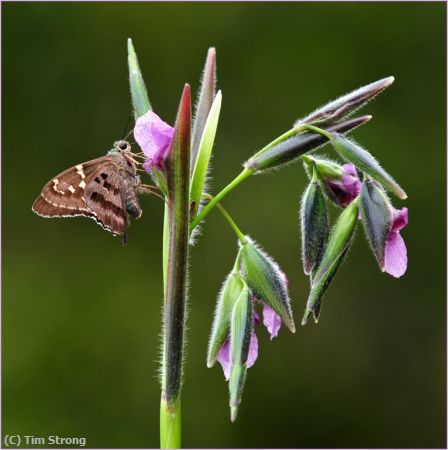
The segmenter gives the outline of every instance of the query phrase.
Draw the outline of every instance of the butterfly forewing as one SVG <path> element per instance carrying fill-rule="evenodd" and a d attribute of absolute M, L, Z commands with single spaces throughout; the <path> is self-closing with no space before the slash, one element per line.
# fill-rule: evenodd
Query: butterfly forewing
<path fill-rule="evenodd" d="M 92 218 L 105 229 L 116 235 L 121 235 L 125 241 L 127 228 L 129 224 L 129 212 L 136 218 L 140 217 L 141 211 L 135 191 L 138 184 L 135 165 L 130 157 L 123 152 L 117 152 L 73 167 L 56 176 L 45 185 L 40 195 L 33 204 L 32 210 L 43 217 L 60 217 L 83 216 Z"/>

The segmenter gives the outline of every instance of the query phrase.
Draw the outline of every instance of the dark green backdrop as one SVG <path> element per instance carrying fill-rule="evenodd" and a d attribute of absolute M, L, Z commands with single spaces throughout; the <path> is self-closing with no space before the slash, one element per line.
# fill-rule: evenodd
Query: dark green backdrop
<path fill-rule="evenodd" d="M 130 113 L 126 59 L 126 38 L 134 40 L 154 108 L 167 122 L 173 122 L 183 83 L 189 81 L 195 91 L 208 46 L 217 46 L 218 83 L 223 92 L 223 106 L 214 157 L 213 187 L 215 192 L 240 171 L 241 163 L 256 150 L 290 127 L 295 119 L 323 103 L 358 86 L 392 74 L 397 82 L 363 111 L 375 119 L 354 134 L 406 188 L 410 200 L 394 204 L 409 207 L 410 222 L 404 233 L 410 260 L 407 275 L 398 281 L 380 272 L 360 230 L 350 256 L 328 291 L 319 325 L 310 324 L 293 335 L 282 329 L 277 340 L 270 342 L 266 332 L 259 329 L 260 353 L 256 365 L 250 369 L 238 422 L 230 424 L 226 384 L 220 368 L 206 369 L 205 356 L 215 297 L 236 256 L 236 238 L 217 212 L 209 217 L 200 242 L 192 251 L 188 350 L 183 398 L 183 445 L 193 447 L 445 447 L 445 335 L 445 98 L 445 5 L 441 3 L 370 3 L 198 4 L 105 3 L 49 4 L 10 3 L 2 5 L 3 45 L 3 166 L 3 434 L 85 436 L 89 447 L 158 447 L 159 387 L 157 381 L 162 291 L 161 280 L 162 204 L 157 198 L 143 198 L 144 217 L 131 227 L 128 247 L 87 219 L 45 220 L 31 213 L 31 204 L 45 182 L 67 167 L 103 154 L 120 135 Z M 244 184 L 224 201 L 241 226 L 266 248 L 288 274 L 296 320 L 302 316 L 308 289 L 299 258 L 298 203 L 307 178 L 297 163 L 271 175 L 257 177 Z"/>

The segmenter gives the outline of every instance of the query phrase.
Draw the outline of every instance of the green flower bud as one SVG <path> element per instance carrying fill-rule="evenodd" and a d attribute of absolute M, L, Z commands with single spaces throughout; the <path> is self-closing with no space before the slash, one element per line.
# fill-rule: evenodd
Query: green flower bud
<path fill-rule="evenodd" d="M 259 173 L 289 163 L 293 162 L 306 153 L 310 151 L 315 150 L 327 143 L 328 143 L 328 138 L 319 133 L 307 132 L 298 134 L 271 147 L 263 153 L 255 155 L 244 164 L 245 167 L 254 173 Z M 333 125 L 326 130 L 330 132 L 345 133 L 353 130 L 357 127 L 369 121 L 372 116 L 365 116 L 339 122 Z"/>
<path fill-rule="evenodd" d="M 401 199 L 406 199 L 407 195 L 394 179 L 382 168 L 378 162 L 368 151 L 364 149 L 355 142 L 337 133 L 332 133 L 333 137 L 332 143 L 335 149 L 341 156 L 343 158 L 352 163 L 362 171 L 366 173 L 378 181 L 384 186 L 396 194 Z"/>
<path fill-rule="evenodd" d="M 367 238 L 371 248 L 380 266 L 384 267 L 385 248 L 387 239 L 392 225 L 392 211 L 388 200 L 384 192 L 373 182 L 369 180 L 362 184 L 360 199 L 361 205 L 361 216 Z"/>
<path fill-rule="evenodd" d="M 301 211 L 302 259 L 305 274 L 310 274 L 313 268 L 319 261 L 323 251 L 324 246 L 328 236 L 328 214 L 325 199 L 321 188 L 316 176 L 314 175 L 302 198 Z"/>
<path fill-rule="evenodd" d="M 235 304 L 232 312 L 230 330 L 230 352 L 231 368 L 229 384 L 231 420 L 235 421 L 239 404 L 240 404 L 247 370 L 246 364 L 248 357 L 253 325 L 253 315 L 251 298 L 249 289 L 246 287 L 241 292 Z"/>
<path fill-rule="evenodd" d="M 228 335 L 232 310 L 244 287 L 245 283 L 240 274 L 234 269 L 227 277 L 223 284 L 222 288 L 219 294 L 216 306 L 211 335 L 209 340 L 207 362 L 207 366 L 211 367 L 215 364 L 217 355 L 224 342 Z"/>
<path fill-rule="evenodd" d="M 280 316 L 287 327 L 294 333 L 295 329 L 288 293 L 286 277 L 280 269 L 277 263 L 270 258 L 265 252 L 248 237 L 246 235 L 246 242 L 242 247 L 242 265 L 243 277 L 256 297 L 260 299 L 275 311 Z"/>
<path fill-rule="evenodd" d="M 311 289 L 308 300 L 305 313 L 301 325 L 305 325 L 310 314 L 312 312 L 317 323 L 320 311 L 320 302 L 325 292 L 347 253 L 354 236 L 359 212 L 359 199 L 356 199 L 343 210 L 334 226 L 321 260 L 313 275 L 311 282 Z"/>

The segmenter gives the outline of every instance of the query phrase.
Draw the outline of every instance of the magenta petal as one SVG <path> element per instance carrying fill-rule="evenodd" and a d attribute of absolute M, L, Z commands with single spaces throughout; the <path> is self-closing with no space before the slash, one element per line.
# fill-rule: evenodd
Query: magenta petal
<path fill-rule="evenodd" d="M 247 368 L 253 366 L 258 356 L 258 340 L 256 334 L 252 332 L 249 346 L 249 350 L 248 357 L 246 363 Z M 230 372 L 230 367 L 229 370 Z"/>
<path fill-rule="evenodd" d="M 226 380 L 229 380 L 230 376 L 231 365 L 230 356 L 230 343 L 228 338 L 222 346 L 217 355 L 217 359 L 221 365 L 223 369 L 224 375 Z"/>
<path fill-rule="evenodd" d="M 384 271 L 397 278 L 402 276 L 406 272 L 408 259 L 406 246 L 404 240 L 398 232 L 391 232 L 388 237 L 385 248 L 384 266 L 383 271 Z"/>
<path fill-rule="evenodd" d="M 271 341 L 275 337 L 277 337 L 282 322 L 280 316 L 275 313 L 275 311 L 268 306 L 264 304 L 263 307 L 263 323 L 267 329 L 270 334 Z"/>
<path fill-rule="evenodd" d="M 358 175 L 356 169 L 354 165 L 350 163 L 348 163 L 342 165 L 342 168 L 347 175 L 350 175 L 356 178 L 358 178 Z"/>
<path fill-rule="evenodd" d="M 405 207 L 400 210 L 393 208 L 392 215 L 393 222 L 391 230 L 391 232 L 396 232 L 404 228 L 408 223 L 408 208 Z"/>
<path fill-rule="evenodd" d="M 147 158 L 147 160 L 144 166 L 147 171 L 154 166 L 159 169 L 163 169 L 163 158 L 170 145 L 175 129 L 163 121 L 157 115 L 151 111 L 150 111 L 144 115 L 139 117 L 134 128 L 134 137 Z"/>

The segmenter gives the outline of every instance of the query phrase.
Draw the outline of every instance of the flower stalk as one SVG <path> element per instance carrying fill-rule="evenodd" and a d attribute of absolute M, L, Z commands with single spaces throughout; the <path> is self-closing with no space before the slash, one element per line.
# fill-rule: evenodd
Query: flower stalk
<path fill-rule="evenodd" d="M 191 115 L 190 88 L 187 83 L 184 89 L 179 108 L 173 141 L 170 149 L 164 160 L 165 170 L 167 175 L 168 195 L 167 201 L 168 213 L 168 239 L 163 243 L 169 247 L 163 251 L 167 256 L 165 298 L 163 316 L 163 341 L 161 379 L 162 383 L 161 413 L 161 448 L 180 448 L 180 394 L 182 379 L 182 371 L 185 328 L 185 309 L 187 293 L 188 242 L 189 236 L 188 226 L 189 222 L 189 186 L 190 164 L 190 125 Z"/>

